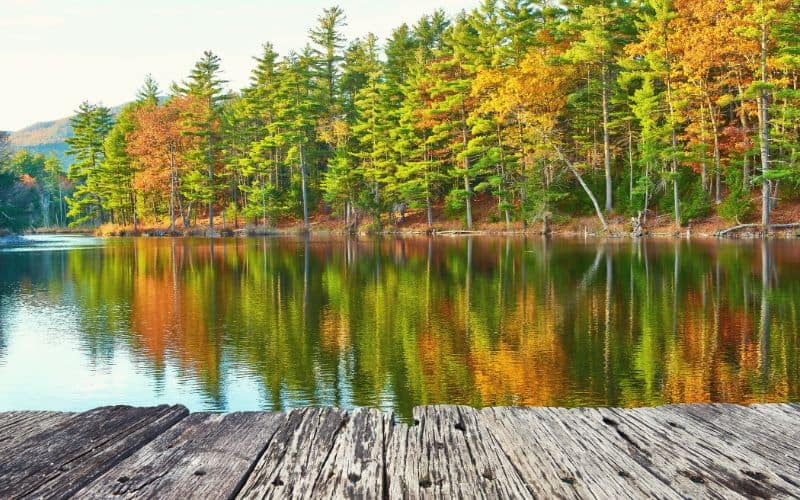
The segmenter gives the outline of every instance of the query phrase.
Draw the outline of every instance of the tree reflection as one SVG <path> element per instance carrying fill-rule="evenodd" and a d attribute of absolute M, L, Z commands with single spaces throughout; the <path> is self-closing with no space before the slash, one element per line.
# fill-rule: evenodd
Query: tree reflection
<path fill-rule="evenodd" d="M 78 312 L 80 347 L 96 366 L 114 363 L 117 350 L 129 351 L 154 380 L 163 382 L 170 368 L 193 382 L 209 409 L 233 409 L 228 393 L 243 377 L 258 384 L 264 408 L 279 409 L 308 404 L 369 405 L 392 408 L 407 418 L 415 405 L 429 403 L 635 406 L 686 401 L 796 401 L 800 399 L 799 246 L 786 242 L 743 243 L 634 241 L 608 243 L 524 238 L 451 238 L 319 239 L 304 237 L 225 240 L 159 239 L 113 240 L 103 247 L 65 252 L 1 253 L 0 310 L 5 318 L 9 302 L 34 295 L 40 307 L 55 307 L 66 302 Z M 14 331 L 5 320 L 0 322 L 0 360 Z"/>

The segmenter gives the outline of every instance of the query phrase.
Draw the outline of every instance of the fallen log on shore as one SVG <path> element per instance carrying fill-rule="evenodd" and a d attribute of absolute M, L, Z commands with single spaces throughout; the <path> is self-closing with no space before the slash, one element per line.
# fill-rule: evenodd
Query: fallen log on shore
<path fill-rule="evenodd" d="M 715 234 L 718 237 L 722 237 L 727 235 L 744 229 L 753 228 L 762 228 L 762 224 L 751 223 L 746 224 L 739 224 L 735 226 L 722 230 L 717 231 Z M 783 223 L 779 224 L 770 224 L 769 227 L 770 232 L 777 229 L 785 229 L 800 228 L 800 223 Z"/>

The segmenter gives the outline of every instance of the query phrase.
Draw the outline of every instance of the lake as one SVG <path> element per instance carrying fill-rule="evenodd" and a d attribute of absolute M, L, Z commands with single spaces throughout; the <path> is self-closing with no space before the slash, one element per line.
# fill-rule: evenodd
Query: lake
<path fill-rule="evenodd" d="M 69 236 L 29 236 L 25 245 L 0 249 L 0 411 L 25 409 L 80 410 L 108 404 L 149 405 L 180 402 L 194 411 L 282 410 L 305 405 L 372 406 L 393 411 L 406 421 L 415 405 L 445 403 L 473 405 L 646 406 L 668 403 L 718 401 L 742 403 L 800 400 L 800 243 L 791 241 L 552 240 L 517 237 L 415 237 L 371 239 L 280 237 L 234 239 L 98 238 Z"/>

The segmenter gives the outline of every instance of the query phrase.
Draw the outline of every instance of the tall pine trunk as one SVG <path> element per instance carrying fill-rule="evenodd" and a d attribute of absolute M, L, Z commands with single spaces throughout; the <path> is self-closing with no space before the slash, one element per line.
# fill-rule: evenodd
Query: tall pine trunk
<path fill-rule="evenodd" d="M 213 230 L 214 226 L 213 189 L 214 188 L 213 179 L 213 140 L 210 134 L 210 129 L 209 132 L 208 144 L 209 148 L 208 150 L 209 172 L 209 186 L 211 189 L 212 194 L 208 204 L 209 225 L 209 229 Z"/>
<path fill-rule="evenodd" d="M 768 237 L 770 221 L 770 204 L 771 184 L 767 177 L 769 169 L 769 125 L 767 83 L 767 29 L 766 22 L 763 20 L 761 28 L 761 58 L 762 88 L 760 94 L 760 111 L 759 115 L 761 164 L 762 168 L 762 232 L 764 237 Z"/>
<path fill-rule="evenodd" d="M 174 144 L 170 141 L 170 171 L 171 175 L 170 180 L 170 231 L 171 233 L 175 231 L 176 216 L 175 213 L 175 188 L 176 180 L 175 163 Z"/>
<path fill-rule="evenodd" d="M 464 156 L 464 188 L 466 192 L 466 222 L 468 230 L 472 230 L 473 225 L 471 199 L 472 195 L 469 174 L 470 164 L 469 157 L 466 153 Z M 466 120 L 466 111 L 463 105 L 463 101 L 462 99 L 461 116 L 461 121 L 462 141 L 465 152 L 468 146 L 468 139 L 467 134 L 468 132 Z"/>
<path fill-rule="evenodd" d="M 304 228 L 307 232 L 310 226 L 309 223 L 307 189 L 307 174 L 302 144 L 298 144 L 301 174 L 301 184 L 302 198 L 303 210 Z"/>
<path fill-rule="evenodd" d="M 671 66 L 670 62 L 669 41 L 667 28 L 665 24 L 663 36 L 664 49 L 666 64 L 666 78 L 667 102 L 669 111 L 671 154 L 671 171 L 673 179 L 672 183 L 673 187 L 674 221 L 676 232 L 679 232 L 681 228 L 680 217 L 680 205 L 678 177 L 677 142 L 677 134 L 675 124 L 675 115 L 672 94 Z"/>
<path fill-rule="evenodd" d="M 609 125 L 608 86 L 609 88 L 607 66 L 604 62 L 602 70 L 602 107 L 603 129 L 604 165 L 605 171 L 605 212 L 610 213 L 613 208 L 613 190 L 611 166 L 611 153 L 610 148 Z"/>

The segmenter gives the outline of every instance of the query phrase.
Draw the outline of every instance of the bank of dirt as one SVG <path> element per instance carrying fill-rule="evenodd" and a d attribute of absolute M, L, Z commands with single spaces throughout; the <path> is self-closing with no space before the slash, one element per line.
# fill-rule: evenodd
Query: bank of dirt
<path fill-rule="evenodd" d="M 422 209 L 407 209 L 401 221 L 397 213 L 392 217 L 384 216 L 379 227 L 372 217 L 367 215 L 360 217 L 358 228 L 353 231 L 348 230 L 342 217 L 321 209 L 311 212 L 308 231 L 319 234 L 340 234 L 354 232 L 358 234 L 443 234 L 447 235 L 470 234 L 541 234 L 543 227 L 541 221 L 526 225 L 519 221 L 513 221 L 507 225 L 497 210 L 496 200 L 487 196 L 477 196 L 473 204 L 473 228 L 468 232 L 464 220 L 448 216 L 442 204 L 433 205 L 433 227 L 428 227 L 426 211 Z M 216 217 L 213 231 L 208 230 L 208 219 L 201 219 L 196 226 L 184 228 L 179 218 L 174 232 L 170 231 L 168 221 L 158 224 L 141 224 L 135 232 L 133 227 L 107 224 L 97 228 L 44 228 L 35 230 L 36 233 L 88 233 L 103 236 L 236 236 L 282 234 L 302 234 L 305 230 L 301 219 L 282 219 L 272 226 L 249 224 L 243 220 L 226 222 L 223 228 L 222 218 Z M 717 215 L 712 208 L 712 214 L 701 219 L 693 220 L 676 230 L 671 214 L 649 213 L 643 224 L 645 235 L 656 237 L 716 237 L 718 232 L 739 225 Z M 625 237 L 630 235 L 632 224 L 631 217 L 611 213 L 607 218 L 609 230 L 606 234 L 596 217 L 587 215 L 574 217 L 554 216 L 549 225 L 550 234 L 568 236 L 603 236 Z M 797 224 L 796 227 L 773 228 L 772 235 L 776 237 L 800 237 L 800 201 L 783 202 L 773 209 L 771 223 L 777 225 Z M 760 228 L 746 226 L 727 235 L 731 237 L 760 237 Z M 750 218 L 738 222 L 744 224 L 758 224 L 761 215 L 755 212 Z"/>

